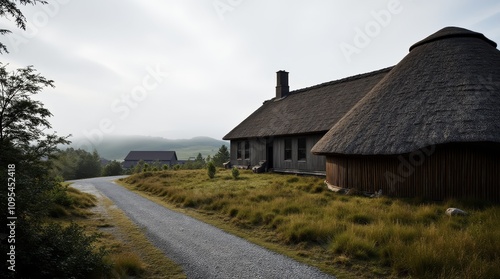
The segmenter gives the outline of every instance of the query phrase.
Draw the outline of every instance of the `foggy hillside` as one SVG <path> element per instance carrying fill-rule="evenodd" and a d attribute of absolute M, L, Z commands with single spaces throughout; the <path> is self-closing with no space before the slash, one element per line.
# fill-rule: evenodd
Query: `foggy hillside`
<path fill-rule="evenodd" d="M 229 146 L 228 142 L 207 137 L 196 137 L 189 139 L 168 139 L 159 137 L 139 136 L 108 136 L 97 142 L 91 143 L 87 138 L 70 138 L 72 143 L 68 146 L 76 149 L 80 148 L 90 152 L 96 149 L 101 157 L 110 160 L 123 160 L 129 151 L 176 151 L 178 159 L 187 159 L 190 157 L 195 157 L 200 152 L 205 159 L 208 155 L 212 156 L 217 153 L 218 149 L 223 145 Z"/>

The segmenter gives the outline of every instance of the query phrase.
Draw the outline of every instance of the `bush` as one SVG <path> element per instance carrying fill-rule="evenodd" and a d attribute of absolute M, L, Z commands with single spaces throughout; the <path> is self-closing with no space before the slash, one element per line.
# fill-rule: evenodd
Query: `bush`
<path fill-rule="evenodd" d="M 106 165 L 103 169 L 103 176 L 111 176 L 120 175 L 123 173 L 123 169 L 120 163 L 116 161 L 112 161 L 112 162 Z"/>
<path fill-rule="evenodd" d="M 67 207 L 71 206 L 73 203 L 73 199 L 67 194 L 67 190 L 68 188 L 69 187 L 58 184 L 52 191 L 51 195 L 55 204 Z"/>
<path fill-rule="evenodd" d="M 212 163 L 214 162 L 209 162 L 207 165 L 207 173 L 209 177 L 209 178 L 213 179 L 215 176 L 216 172 L 216 168 L 214 164 Z"/>
<path fill-rule="evenodd" d="M 234 167 L 232 170 L 232 176 L 234 179 L 238 179 L 240 174 L 239 170 L 238 169 Z"/>
<path fill-rule="evenodd" d="M 16 262 L 16 276 L 20 278 L 92 278 L 110 273 L 110 265 L 105 263 L 104 258 L 106 253 L 104 249 L 95 249 L 95 243 L 99 235 L 86 235 L 83 228 L 74 223 L 65 227 L 55 223 L 51 223 L 47 225 L 26 224 L 18 227 L 19 238 L 24 240 L 15 246 L 19 252 Z"/>

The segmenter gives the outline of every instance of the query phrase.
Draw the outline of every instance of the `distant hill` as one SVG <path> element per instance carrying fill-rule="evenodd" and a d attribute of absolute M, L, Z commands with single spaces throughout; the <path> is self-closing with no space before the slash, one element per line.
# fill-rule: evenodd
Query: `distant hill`
<path fill-rule="evenodd" d="M 173 140 L 160 137 L 136 136 L 106 136 L 102 141 L 96 144 L 91 144 L 89 140 L 85 138 L 75 138 L 69 139 L 73 142 L 68 146 L 76 149 L 80 148 L 90 152 L 95 148 L 101 157 L 110 160 L 123 160 L 128 153 L 133 150 L 138 151 L 157 151 L 161 150 L 170 151 L 176 151 L 177 155 L 179 159 L 187 159 L 190 157 L 196 157 L 200 152 L 205 159 L 208 155 L 213 156 L 219 149 L 223 145 L 229 146 L 228 142 L 207 137 L 197 137 L 190 139 L 177 139 Z"/>

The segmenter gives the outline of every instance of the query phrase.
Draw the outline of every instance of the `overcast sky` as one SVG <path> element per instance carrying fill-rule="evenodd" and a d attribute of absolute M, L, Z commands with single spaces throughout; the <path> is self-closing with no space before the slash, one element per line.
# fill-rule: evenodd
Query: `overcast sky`
<path fill-rule="evenodd" d="M 135 135 L 158 136 L 173 139 L 207 136 L 220 139 L 267 100 L 275 96 L 276 70 L 290 71 L 290 90 L 298 89 L 395 65 L 406 55 L 411 45 L 446 26 L 459 26 L 481 33 L 500 44 L 500 3 L 496 1 L 466 1 L 448 0 L 402 1 L 266 0 L 105 0 L 48 0 L 51 5 L 22 7 L 29 24 L 28 31 L 19 30 L 2 17 L 2 26 L 12 29 L 13 34 L 0 37 L 11 53 L 1 55 L 1 62 L 8 63 L 10 69 L 32 65 L 44 76 L 55 81 L 56 88 L 44 90 L 38 97 L 54 115 L 50 121 L 59 135 L 87 136 L 93 142 L 110 135 Z"/>

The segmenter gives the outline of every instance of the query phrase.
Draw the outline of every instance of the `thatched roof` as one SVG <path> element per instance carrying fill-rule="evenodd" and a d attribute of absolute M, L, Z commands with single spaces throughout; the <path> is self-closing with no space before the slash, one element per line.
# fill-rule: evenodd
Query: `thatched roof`
<path fill-rule="evenodd" d="M 468 30 L 454 27 L 447 27 L 412 46 L 408 55 L 399 63 L 313 147 L 312 152 L 316 154 L 397 154 L 408 153 L 431 145 L 455 142 L 500 142 L 500 53 L 496 48 L 496 44 L 482 35 Z"/>
<path fill-rule="evenodd" d="M 287 135 L 315 133 L 325 133 L 375 85 L 386 75 L 390 68 L 386 68 L 381 70 L 321 84 L 303 89 L 292 91 L 285 98 L 279 99 L 274 98 L 263 103 L 263 105 L 226 135 L 223 139 L 228 140 L 247 138 L 280 136 Z"/>

